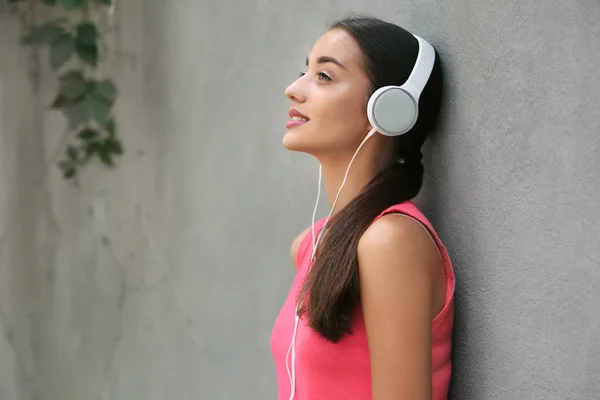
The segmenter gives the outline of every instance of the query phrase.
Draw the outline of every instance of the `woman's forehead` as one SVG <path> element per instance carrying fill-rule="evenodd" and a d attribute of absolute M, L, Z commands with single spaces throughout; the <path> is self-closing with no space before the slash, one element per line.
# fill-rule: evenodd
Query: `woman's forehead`
<path fill-rule="evenodd" d="M 333 57 L 345 66 L 349 68 L 359 66 L 362 54 L 358 45 L 352 36 L 343 29 L 332 29 L 323 34 L 315 43 L 309 56 L 309 63 L 315 62 L 322 57 Z"/>

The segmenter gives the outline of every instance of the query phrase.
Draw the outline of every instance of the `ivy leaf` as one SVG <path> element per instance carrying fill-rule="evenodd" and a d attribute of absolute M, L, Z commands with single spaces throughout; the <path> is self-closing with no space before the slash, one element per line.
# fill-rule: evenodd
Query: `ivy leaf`
<path fill-rule="evenodd" d="M 111 153 L 105 146 L 101 146 L 99 150 L 98 155 L 101 161 L 107 166 L 113 166 L 114 164 Z"/>
<path fill-rule="evenodd" d="M 115 120 L 111 118 L 106 124 L 105 127 L 110 136 L 113 137 L 115 136 L 116 129 L 116 125 Z"/>
<path fill-rule="evenodd" d="M 97 83 L 98 82 L 94 79 L 88 79 L 86 82 L 86 92 L 91 96 L 95 95 Z"/>
<path fill-rule="evenodd" d="M 69 102 L 63 95 L 59 94 L 58 94 L 53 101 L 51 105 L 51 108 L 54 109 L 61 109 L 65 107 L 65 106 L 69 104 Z"/>
<path fill-rule="evenodd" d="M 52 42 L 50 52 L 50 63 L 53 69 L 57 70 L 65 64 L 71 57 L 73 53 L 74 49 L 74 43 L 73 38 L 69 33 L 64 33 L 60 35 Z"/>
<path fill-rule="evenodd" d="M 113 137 L 110 137 L 104 141 L 103 148 L 108 152 L 112 154 L 116 154 L 119 155 L 123 153 L 123 150 L 121 142 Z"/>
<path fill-rule="evenodd" d="M 96 2 L 103 5 L 108 5 L 109 7 L 112 3 L 112 0 L 96 0 Z"/>
<path fill-rule="evenodd" d="M 82 130 L 78 135 L 79 138 L 85 141 L 91 141 L 99 136 L 99 132 L 95 130 L 90 128 L 85 128 L 87 129 Z"/>
<path fill-rule="evenodd" d="M 91 107 L 89 106 L 90 100 L 89 95 L 84 95 L 83 98 L 76 102 L 69 104 L 62 109 L 68 121 L 68 125 L 70 129 L 75 129 L 80 125 L 89 121 L 90 117 L 90 113 L 89 111 Z"/>
<path fill-rule="evenodd" d="M 58 163 L 58 167 L 62 170 L 66 169 L 72 166 L 72 163 L 68 161 L 64 160 L 63 160 Z"/>
<path fill-rule="evenodd" d="M 69 166 L 63 170 L 63 176 L 65 179 L 69 179 L 76 175 L 76 167 L 74 166 Z"/>
<path fill-rule="evenodd" d="M 95 120 L 101 125 L 105 125 L 109 119 L 111 104 L 104 98 L 98 95 L 99 91 L 102 93 L 107 90 L 104 88 L 98 89 L 100 85 L 97 81 L 91 79 L 86 82 L 87 99 L 88 115 Z"/>
<path fill-rule="evenodd" d="M 82 71 L 72 69 L 67 72 L 64 73 L 59 76 L 59 81 L 63 82 L 69 80 L 71 80 L 84 81 L 85 79 Z"/>
<path fill-rule="evenodd" d="M 82 61 L 90 66 L 96 67 L 98 63 L 99 54 L 97 45 L 91 46 L 84 46 L 77 44 L 75 48 L 77 54 Z"/>
<path fill-rule="evenodd" d="M 67 10 L 70 10 L 78 8 L 84 8 L 82 9 L 88 8 L 91 2 L 91 0 L 60 0 L 61 5 Z"/>
<path fill-rule="evenodd" d="M 95 97 L 89 93 L 87 93 L 79 100 L 70 104 L 63 108 L 65 115 L 69 121 L 69 127 L 72 129 L 76 128 L 80 125 L 87 122 L 92 119 L 96 121 L 101 125 L 106 124 L 109 119 L 110 113 L 110 105 L 103 99 Z"/>
<path fill-rule="evenodd" d="M 76 42 L 78 46 L 89 47 L 96 46 L 98 37 L 98 32 L 97 27 L 92 23 L 88 22 L 84 22 L 77 25 L 76 30 L 77 34 L 76 38 Z"/>
<path fill-rule="evenodd" d="M 102 147 L 101 143 L 97 141 L 91 141 L 87 143 L 86 142 L 85 148 L 86 156 L 89 157 L 95 154 L 97 154 L 101 151 Z"/>
<path fill-rule="evenodd" d="M 63 177 L 67 179 L 73 177 L 76 173 L 76 165 L 71 161 L 63 160 L 58 163 L 58 167 L 62 170 Z"/>
<path fill-rule="evenodd" d="M 49 44 L 55 41 L 59 37 L 66 34 L 65 29 L 60 25 L 60 21 L 56 20 L 54 21 L 50 21 L 39 26 L 35 27 L 26 35 L 21 39 L 21 43 L 25 45 L 38 45 Z"/>
<path fill-rule="evenodd" d="M 69 104 L 79 100 L 84 95 L 86 88 L 86 82 L 83 74 L 81 71 L 71 70 L 59 76 L 59 87 L 58 92 L 51 105 L 51 108 L 56 109 L 61 109 Z"/>
<path fill-rule="evenodd" d="M 116 86 L 112 80 L 107 79 L 98 83 L 95 89 L 95 95 L 98 97 L 103 99 L 110 104 L 113 104 L 117 94 L 117 90 Z"/>
<path fill-rule="evenodd" d="M 84 22 L 77 25 L 76 32 L 75 46 L 77 53 L 80 59 L 87 64 L 94 67 L 98 64 L 98 31 L 95 24 L 88 22 Z"/>
<path fill-rule="evenodd" d="M 75 101 L 81 98 L 85 94 L 86 90 L 86 82 L 83 74 L 79 71 L 72 70 L 67 73 L 62 75 L 59 79 L 60 83 L 59 92 L 59 96 L 60 96 L 69 102 Z"/>
<path fill-rule="evenodd" d="M 100 124 L 103 125 L 108 121 L 110 112 L 110 104 L 103 99 L 96 97 L 92 97 L 89 102 L 90 110 L 90 116 Z"/>
<path fill-rule="evenodd" d="M 57 0 L 41 0 L 42 3 L 48 6 L 55 6 L 57 4 Z"/>
<path fill-rule="evenodd" d="M 67 149 L 67 154 L 70 160 L 75 161 L 77 161 L 79 158 L 79 153 L 78 149 L 73 146 L 68 146 Z"/>
<path fill-rule="evenodd" d="M 60 0 L 61 5 L 67 10 L 71 10 L 71 9 L 75 8 L 77 0 Z"/>

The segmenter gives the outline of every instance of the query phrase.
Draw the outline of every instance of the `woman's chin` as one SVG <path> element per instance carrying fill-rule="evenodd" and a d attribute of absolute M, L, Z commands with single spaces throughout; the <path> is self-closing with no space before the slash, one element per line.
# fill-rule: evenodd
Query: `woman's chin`
<path fill-rule="evenodd" d="M 288 151 L 304 153 L 317 157 L 319 155 L 336 148 L 335 147 L 321 139 L 316 138 L 288 130 L 282 140 L 282 144 Z"/>
<path fill-rule="evenodd" d="M 307 146 L 306 139 L 302 137 L 292 130 L 287 130 L 287 131 L 282 140 L 282 143 L 285 148 L 290 151 L 301 152 L 305 152 L 309 146 Z"/>

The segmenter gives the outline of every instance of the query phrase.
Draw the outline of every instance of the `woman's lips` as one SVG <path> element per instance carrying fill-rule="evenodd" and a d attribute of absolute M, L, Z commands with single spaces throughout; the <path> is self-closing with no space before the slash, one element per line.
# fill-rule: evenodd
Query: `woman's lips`
<path fill-rule="evenodd" d="M 291 128 L 299 126 L 304 124 L 308 122 L 309 118 L 295 109 L 290 109 L 289 113 L 290 119 L 291 120 L 288 120 L 286 124 L 286 128 Z"/>
<path fill-rule="evenodd" d="M 292 120 L 288 120 L 286 124 L 286 128 L 290 129 L 291 128 L 303 125 L 309 121 Z"/>

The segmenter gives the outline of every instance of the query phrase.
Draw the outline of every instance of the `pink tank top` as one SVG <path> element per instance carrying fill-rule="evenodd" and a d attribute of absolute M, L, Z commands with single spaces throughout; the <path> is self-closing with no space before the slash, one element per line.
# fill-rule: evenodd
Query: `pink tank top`
<path fill-rule="evenodd" d="M 371 384 L 369 352 L 364 322 L 359 308 L 352 322 L 352 334 L 344 336 L 338 343 L 331 343 L 319 335 L 308 326 L 304 317 L 300 319 L 296 336 L 296 387 L 295 400 L 371 400 Z M 444 262 L 447 277 L 446 296 L 444 307 L 432 322 L 432 366 L 433 400 L 446 400 L 451 376 L 451 343 L 453 324 L 455 279 L 452 266 L 447 251 L 430 223 L 412 202 L 408 201 L 389 208 L 380 214 L 377 218 L 390 213 L 401 213 L 416 219 L 427 228 L 437 245 Z M 275 365 L 279 400 L 288 400 L 290 395 L 290 382 L 286 366 L 286 357 L 294 331 L 296 299 L 302 283 L 307 273 L 312 251 L 312 234 L 310 229 L 303 239 L 298 249 L 297 260 L 298 271 L 285 302 L 275 321 L 270 342 Z M 315 238 L 325 222 L 324 218 L 315 223 Z M 289 356 L 287 365 L 291 368 Z"/>

